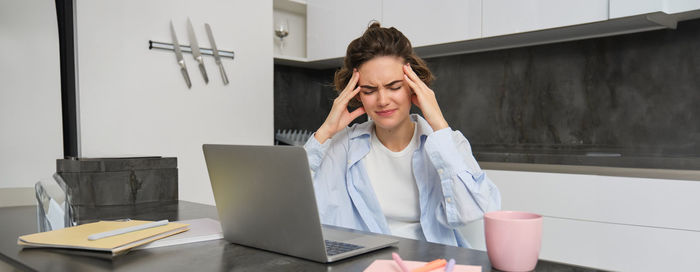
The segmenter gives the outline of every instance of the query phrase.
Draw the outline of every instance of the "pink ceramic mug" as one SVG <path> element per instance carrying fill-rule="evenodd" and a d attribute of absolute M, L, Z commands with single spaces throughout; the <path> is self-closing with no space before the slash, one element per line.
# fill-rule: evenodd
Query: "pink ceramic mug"
<path fill-rule="evenodd" d="M 525 212 L 511 211 L 493 211 L 485 214 L 484 219 L 484 225 L 487 253 L 493 267 L 500 270 L 507 271 L 530 271 L 534 269 L 537 263 L 541 246 L 542 228 L 542 216 L 537 214 Z"/>

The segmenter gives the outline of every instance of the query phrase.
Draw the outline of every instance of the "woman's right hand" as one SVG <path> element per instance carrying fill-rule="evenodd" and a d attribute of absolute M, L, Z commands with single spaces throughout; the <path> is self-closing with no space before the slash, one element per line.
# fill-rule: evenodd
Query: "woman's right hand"
<path fill-rule="evenodd" d="M 322 144 L 328 139 L 334 136 L 338 132 L 346 127 L 355 119 L 365 113 L 364 107 L 360 107 L 351 112 L 347 111 L 348 104 L 359 92 L 361 88 L 356 86 L 359 81 L 359 72 L 354 68 L 353 74 L 344 90 L 340 93 L 333 103 L 333 105 L 325 121 L 324 122 L 314 135 L 317 141 Z"/>

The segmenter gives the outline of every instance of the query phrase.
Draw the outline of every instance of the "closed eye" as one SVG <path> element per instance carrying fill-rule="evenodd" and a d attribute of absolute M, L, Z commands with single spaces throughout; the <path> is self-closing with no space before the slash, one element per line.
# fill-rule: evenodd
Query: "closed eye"
<path fill-rule="evenodd" d="M 392 90 L 398 90 L 403 86 L 402 83 L 404 81 L 400 80 L 396 80 L 389 83 L 384 86 Z"/>
<path fill-rule="evenodd" d="M 375 89 L 363 88 L 363 94 L 368 95 L 374 93 L 376 90 Z"/>

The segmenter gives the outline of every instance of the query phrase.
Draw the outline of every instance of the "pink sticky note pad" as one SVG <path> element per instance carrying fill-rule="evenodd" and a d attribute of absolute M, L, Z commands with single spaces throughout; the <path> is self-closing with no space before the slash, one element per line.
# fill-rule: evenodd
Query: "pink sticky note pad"
<path fill-rule="evenodd" d="M 402 271 L 396 262 L 392 260 L 375 260 L 372 264 L 365 269 L 364 272 L 402 272 Z M 461 265 L 455 265 L 453 271 L 454 272 L 481 272 L 482 270 L 481 266 Z M 409 261 L 404 261 L 407 267 L 412 270 L 424 266 L 427 262 Z M 434 271 L 444 271 L 444 267 L 433 270 Z"/>

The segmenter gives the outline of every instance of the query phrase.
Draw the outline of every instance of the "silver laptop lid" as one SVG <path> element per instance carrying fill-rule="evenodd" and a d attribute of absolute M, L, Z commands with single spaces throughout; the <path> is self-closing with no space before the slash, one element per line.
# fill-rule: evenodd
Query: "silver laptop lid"
<path fill-rule="evenodd" d="M 225 239 L 234 243 L 322 262 L 327 261 L 323 236 L 311 177 L 305 151 L 302 147 L 288 146 L 260 146 L 216 145 L 204 144 L 203 149 L 217 208 Z"/>

